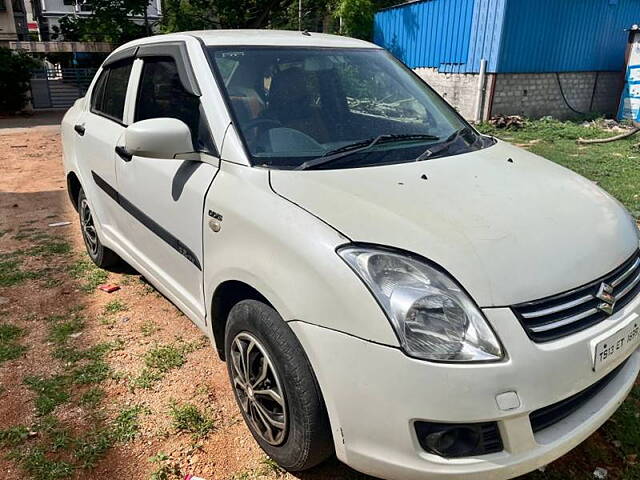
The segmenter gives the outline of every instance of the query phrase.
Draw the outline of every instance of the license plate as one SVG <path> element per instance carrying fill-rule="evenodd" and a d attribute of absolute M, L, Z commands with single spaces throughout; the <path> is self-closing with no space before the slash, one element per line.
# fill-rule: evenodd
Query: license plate
<path fill-rule="evenodd" d="M 633 318 L 623 327 L 608 336 L 602 340 L 597 342 L 594 349 L 594 355 L 593 370 L 597 371 L 609 364 L 627 355 L 637 348 L 640 344 L 640 322 L 637 314 L 633 314 Z"/>

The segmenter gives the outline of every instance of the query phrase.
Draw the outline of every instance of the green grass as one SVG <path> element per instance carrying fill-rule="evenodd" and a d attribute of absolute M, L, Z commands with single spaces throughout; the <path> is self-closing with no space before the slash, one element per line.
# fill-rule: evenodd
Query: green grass
<path fill-rule="evenodd" d="M 192 344 L 183 342 L 180 340 L 174 344 L 158 345 L 147 351 L 144 357 L 145 367 L 141 370 L 140 374 L 131 381 L 130 388 L 137 388 L 148 389 L 164 377 L 163 376 L 170 370 L 181 367 L 186 361 L 186 355 L 198 348 L 199 344 L 196 342 Z"/>
<path fill-rule="evenodd" d="M 71 335 L 81 332 L 85 323 L 82 317 L 75 316 L 70 319 L 55 321 L 49 330 L 48 339 L 53 342 L 59 344 L 65 343 L 69 339 Z"/>
<path fill-rule="evenodd" d="M 129 408 L 122 409 L 119 413 L 113 424 L 113 435 L 115 440 L 121 442 L 127 442 L 133 440 L 139 431 L 139 416 L 142 414 L 146 414 L 150 413 L 149 409 L 141 405 L 137 405 Z"/>
<path fill-rule="evenodd" d="M 25 330 L 17 326 L 10 324 L 2 323 L 0 326 L 0 363 L 18 358 L 27 350 L 27 347 L 18 343 L 18 340 L 26 334 Z"/>
<path fill-rule="evenodd" d="M 110 371 L 110 366 L 101 358 L 91 360 L 91 361 L 73 370 L 70 376 L 72 380 L 75 384 L 84 385 L 98 383 L 108 378 Z"/>
<path fill-rule="evenodd" d="M 515 144 L 529 144 L 527 150 L 540 155 L 568 168 L 597 183 L 625 205 L 636 218 L 640 218 L 640 193 L 638 187 L 640 183 L 640 150 L 634 146 L 640 142 L 640 134 L 630 138 L 605 144 L 579 145 L 575 142 L 579 138 L 597 138 L 611 136 L 617 134 L 598 128 L 598 121 L 583 127 L 581 122 L 562 122 L 555 120 L 544 119 L 535 121 L 527 121 L 524 128 L 519 130 L 500 130 L 486 124 L 479 125 L 479 129 L 485 133 L 491 134 Z"/>
<path fill-rule="evenodd" d="M 156 383 L 162 379 L 163 375 L 161 372 L 147 368 L 143 368 L 138 376 L 133 379 L 131 383 L 131 387 L 134 388 L 149 389 Z"/>
<path fill-rule="evenodd" d="M 50 449 L 54 452 L 67 449 L 72 443 L 73 439 L 70 433 L 67 429 L 61 428 L 57 429 L 50 434 Z"/>
<path fill-rule="evenodd" d="M 173 461 L 170 457 L 160 451 L 157 455 L 149 458 L 149 461 L 156 466 L 154 471 L 150 474 L 149 480 L 170 480 L 182 478 L 182 473 L 178 463 Z"/>
<path fill-rule="evenodd" d="M 54 256 L 67 255 L 71 252 L 71 246 L 66 242 L 59 239 L 47 237 L 45 242 L 39 243 L 27 249 L 0 254 L 0 287 L 12 287 L 22 284 L 24 281 L 32 279 L 45 278 L 45 285 L 49 285 L 58 281 L 48 276 L 56 272 L 53 268 L 46 267 L 38 271 L 27 271 L 22 268 L 23 260 L 25 256 L 29 256 L 47 258 Z M 25 235 L 23 239 L 29 239 L 32 235 Z M 15 238 L 20 239 L 17 235 Z"/>
<path fill-rule="evenodd" d="M 99 268 L 89 260 L 85 258 L 79 259 L 68 266 L 68 271 L 72 278 L 81 280 L 80 290 L 86 293 L 90 293 L 96 290 L 99 285 L 104 283 L 108 280 L 109 273 L 105 270 Z"/>
<path fill-rule="evenodd" d="M 247 470 L 234 474 L 231 480 L 256 480 L 264 478 L 268 476 L 272 476 L 281 477 L 287 472 L 269 457 L 265 457 L 260 461 L 260 466 L 254 469 Z M 360 474 L 352 479 L 360 478 Z M 365 479 L 365 476 L 361 477 Z"/>
<path fill-rule="evenodd" d="M 186 353 L 183 345 L 178 346 L 174 345 L 161 345 L 153 348 L 146 353 L 144 357 L 145 364 L 148 368 L 156 370 L 162 373 L 165 373 L 172 369 L 181 367 L 186 361 Z"/>
<path fill-rule="evenodd" d="M 107 429 L 97 428 L 90 431 L 83 436 L 75 441 L 74 456 L 79 466 L 84 469 L 93 468 L 104 455 L 109 450 L 113 444 L 113 438 L 111 432 Z"/>
<path fill-rule="evenodd" d="M 21 270 L 22 261 L 18 258 L 6 258 L 7 254 L 0 257 L 0 287 L 12 287 L 20 284 L 27 280 L 37 278 L 38 274 L 35 272 Z"/>
<path fill-rule="evenodd" d="M 153 335 L 153 334 L 160 329 L 157 326 L 154 322 L 150 320 L 146 320 L 141 326 L 140 329 L 141 333 L 146 337 Z"/>
<path fill-rule="evenodd" d="M 124 302 L 120 300 L 115 299 L 110 301 L 105 305 L 104 310 L 104 314 L 114 314 L 128 310 L 127 306 Z"/>
<path fill-rule="evenodd" d="M 124 342 L 120 339 L 116 339 L 115 341 L 109 342 L 103 342 L 82 351 L 74 346 L 70 346 L 65 343 L 56 347 L 52 354 L 53 357 L 66 363 L 75 363 L 84 359 L 93 361 L 103 359 L 105 355 L 112 351 L 123 349 Z"/>
<path fill-rule="evenodd" d="M 28 438 L 29 434 L 29 429 L 24 426 L 16 426 L 5 429 L 0 430 L 0 447 L 14 447 L 24 442 Z"/>
<path fill-rule="evenodd" d="M 53 460 L 48 457 L 42 448 L 36 447 L 37 448 L 26 449 L 13 457 L 19 462 L 24 470 L 35 480 L 55 480 L 67 478 L 73 473 L 74 469 L 73 465 L 65 461 L 59 460 Z"/>
<path fill-rule="evenodd" d="M 23 251 L 24 254 L 30 256 L 49 257 L 59 255 L 67 255 L 72 251 L 70 243 L 57 239 L 42 243 L 41 243 Z"/>
<path fill-rule="evenodd" d="M 79 400 L 79 404 L 84 407 L 90 410 L 95 410 L 101 403 L 105 397 L 106 393 L 102 388 L 94 386 L 82 394 Z"/>
<path fill-rule="evenodd" d="M 195 405 L 189 403 L 185 403 L 180 405 L 176 404 L 170 405 L 170 415 L 173 420 L 173 426 L 177 431 L 191 433 L 194 438 L 205 438 L 209 432 L 214 429 L 215 424 L 214 420 L 199 410 Z"/>
<path fill-rule="evenodd" d="M 46 415 L 54 411 L 57 406 L 62 404 L 68 402 L 71 396 L 68 389 L 69 385 L 69 378 L 64 375 L 58 375 L 47 378 L 43 377 L 31 376 L 25 378 L 24 383 L 27 387 L 37 394 L 35 401 L 36 415 L 41 416 Z"/>

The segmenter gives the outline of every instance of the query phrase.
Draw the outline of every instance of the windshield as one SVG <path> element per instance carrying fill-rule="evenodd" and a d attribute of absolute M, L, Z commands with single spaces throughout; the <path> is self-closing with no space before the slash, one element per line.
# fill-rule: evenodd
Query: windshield
<path fill-rule="evenodd" d="M 447 156 L 481 148 L 486 144 L 464 120 L 435 93 L 386 51 L 379 49 L 268 47 L 210 47 L 209 51 L 236 121 L 253 164 L 274 168 L 340 168 L 405 162 L 431 157 L 423 153 L 436 144 L 442 145 L 436 156 Z"/>

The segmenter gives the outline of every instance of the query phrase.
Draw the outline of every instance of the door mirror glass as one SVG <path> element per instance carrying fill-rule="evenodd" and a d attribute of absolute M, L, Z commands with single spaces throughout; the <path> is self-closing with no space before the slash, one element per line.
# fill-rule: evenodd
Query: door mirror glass
<path fill-rule="evenodd" d="M 191 132 L 189 128 L 183 121 L 173 118 L 155 118 L 132 123 L 125 131 L 125 147 L 128 152 L 133 155 L 153 158 L 172 159 L 178 155 L 191 153 L 194 151 Z"/>

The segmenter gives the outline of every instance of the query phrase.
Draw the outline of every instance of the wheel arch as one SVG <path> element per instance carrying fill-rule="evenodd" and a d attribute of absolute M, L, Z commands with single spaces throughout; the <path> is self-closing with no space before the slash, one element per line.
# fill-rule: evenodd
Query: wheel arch
<path fill-rule="evenodd" d="M 67 174 L 66 181 L 67 179 L 67 190 L 70 200 L 77 212 L 78 210 L 78 199 L 79 193 L 82 187 L 79 179 L 75 172 L 71 171 Z"/>
<path fill-rule="evenodd" d="M 278 311 L 271 302 L 256 288 L 243 281 L 237 280 L 226 280 L 218 285 L 213 294 L 211 302 L 211 325 L 213 337 L 216 349 L 220 358 L 225 361 L 224 340 L 225 330 L 229 313 L 233 307 L 240 301 L 249 299 L 261 301 Z"/>

